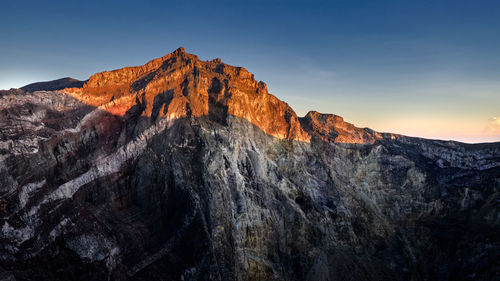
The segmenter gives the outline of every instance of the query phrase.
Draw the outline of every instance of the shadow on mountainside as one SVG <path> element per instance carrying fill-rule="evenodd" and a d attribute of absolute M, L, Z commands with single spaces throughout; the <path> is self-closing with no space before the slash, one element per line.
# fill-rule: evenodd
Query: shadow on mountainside
<path fill-rule="evenodd" d="M 77 88 L 82 87 L 85 83 L 87 81 L 81 81 L 68 77 L 64 78 L 63 78 L 55 80 L 43 82 L 38 82 L 27 85 L 20 88 L 22 90 L 27 91 L 25 92 L 46 91 L 52 91 L 61 90 L 67 88 Z"/>

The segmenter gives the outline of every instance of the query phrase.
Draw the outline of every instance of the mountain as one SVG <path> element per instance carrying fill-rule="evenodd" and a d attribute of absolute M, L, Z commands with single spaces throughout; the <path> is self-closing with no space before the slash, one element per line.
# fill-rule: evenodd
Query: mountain
<path fill-rule="evenodd" d="M 84 82 L 55 91 L 50 84 L 0 92 L 0 278 L 8 280 L 500 280 L 500 143 L 472 144 L 414 138 L 356 127 L 339 116 L 312 111 L 299 118 L 291 107 L 268 92 L 267 86 L 243 68 L 223 64 L 220 59 L 203 61 L 181 49 L 140 66 L 97 73 Z"/>
<path fill-rule="evenodd" d="M 68 77 L 64 78 L 63 78 L 56 80 L 44 82 L 39 82 L 30 84 L 20 88 L 21 89 L 28 92 L 38 91 L 42 90 L 49 91 L 61 90 L 66 88 L 75 87 L 81 87 L 84 85 L 85 81 L 81 81 Z"/>

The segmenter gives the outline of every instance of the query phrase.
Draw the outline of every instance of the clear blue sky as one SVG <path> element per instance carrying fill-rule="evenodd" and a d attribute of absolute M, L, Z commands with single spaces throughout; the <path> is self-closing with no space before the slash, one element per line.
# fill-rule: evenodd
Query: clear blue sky
<path fill-rule="evenodd" d="M 96 72 L 140 64 L 170 52 L 180 46 L 204 59 L 219 57 L 226 63 L 243 66 L 267 83 L 271 93 L 286 101 L 301 115 L 312 109 L 337 114 L 359 126 L 366 126 L 379 130 L 433 138 L 452 139 L 470 142 L 487 141 L 500 141 L 500 1 L 403 1 L 305 1 L 174 1 L 18 1 L 0 1 L 0 89 L 22 86 L 31 82 L 49 80 L 68 76 L 84 80 Z"/>

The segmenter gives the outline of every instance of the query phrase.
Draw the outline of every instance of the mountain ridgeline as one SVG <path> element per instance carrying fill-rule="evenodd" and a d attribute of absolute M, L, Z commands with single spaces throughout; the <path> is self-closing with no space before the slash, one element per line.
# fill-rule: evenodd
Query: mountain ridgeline
<path fill-rule="evenodd" d="M 0 279 L 5 280 L 446 280 L 500 280 L 500 143 L 473 144 L 408 137 L 356 127 L 336 115 L 314 112 L 300 118 L 289 105 L 269 93 L 265 82 L 257 81 L 246 69 L 225 64 L 219 59 L 204 61 L 180 48 L 172 53 L 139 66 L 97 73 L 84 82 L 67 78 L 0 92 Z"/>

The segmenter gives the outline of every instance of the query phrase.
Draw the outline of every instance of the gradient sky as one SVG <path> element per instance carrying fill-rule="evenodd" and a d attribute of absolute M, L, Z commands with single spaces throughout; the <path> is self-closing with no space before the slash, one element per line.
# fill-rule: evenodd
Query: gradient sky
<path fill-rule="evenodd" d="M 171 1 L 17 1 L 0 1 L 0 89 L 19 87 L 32 82 L 50 80 L 68 76 L 84 80 L 96 72 L 145 63 L 151 59 L 165 55 L 180 46 L 206 60 L 218 57 L 227 63 L 244 67 L 268 84 L 269 91 L 288 103 L 302 116 L 310 110 L 337 114 L 358 126 L 422 137 L 458 140 L 468 142 L 500 141 L 500 1 L 420 1 L 305 1 Z"/>

